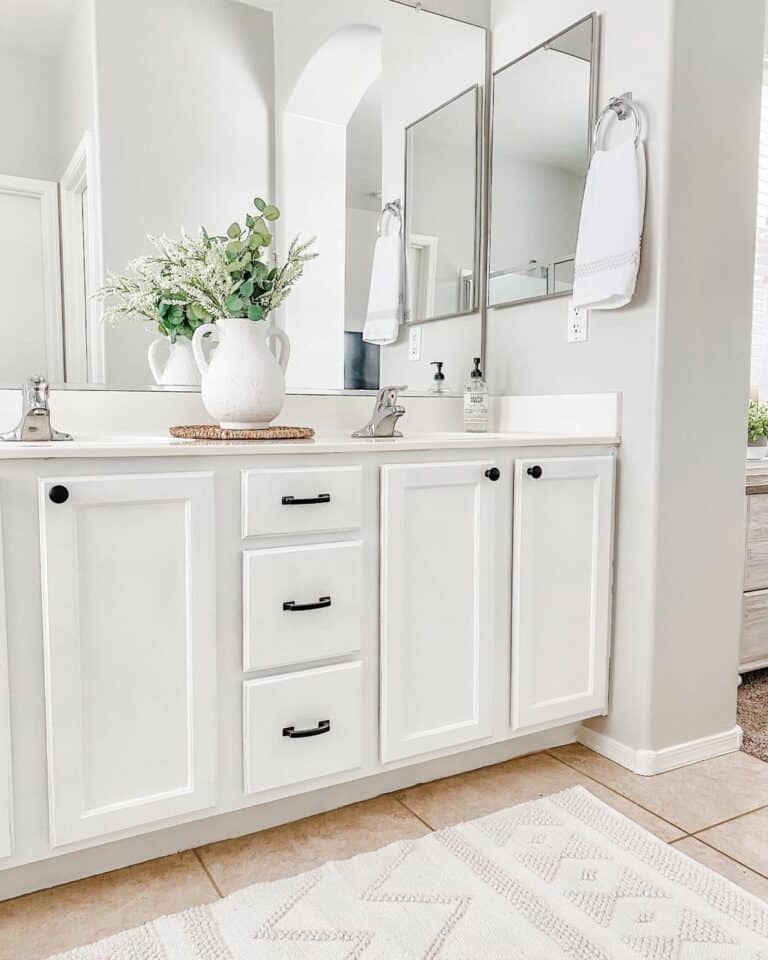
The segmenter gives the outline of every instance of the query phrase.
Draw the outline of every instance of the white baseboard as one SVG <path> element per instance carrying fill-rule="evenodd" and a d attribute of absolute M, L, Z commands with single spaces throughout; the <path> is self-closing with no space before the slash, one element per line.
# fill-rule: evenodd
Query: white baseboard
<path fill-rule="evenodd" d="M 742 741 L 742 730 L 738 725 L 727 731 L 696 740 L 678 744 L 658 750 L 634 749 L 612 738 L 582 725 L 577 729 L 577 741 L 597 753 L 642 776 L 652 776 L 687 765 L 709 759 L 740 750 Z"/>

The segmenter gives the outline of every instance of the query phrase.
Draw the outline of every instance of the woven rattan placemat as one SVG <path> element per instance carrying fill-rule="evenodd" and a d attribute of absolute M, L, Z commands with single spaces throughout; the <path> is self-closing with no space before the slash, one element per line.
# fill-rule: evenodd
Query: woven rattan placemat
<path fill-rule="evenodd" d="M 278 440 L 311 439 L 315 433 L 313 428 L 277 425 L 258 429 L 224 429 L 217 425 L 185 425 L 171 427 L 170 432 L 173 437 L 184 439 L 217 440 L 236 440 L 255 441 Z"/>

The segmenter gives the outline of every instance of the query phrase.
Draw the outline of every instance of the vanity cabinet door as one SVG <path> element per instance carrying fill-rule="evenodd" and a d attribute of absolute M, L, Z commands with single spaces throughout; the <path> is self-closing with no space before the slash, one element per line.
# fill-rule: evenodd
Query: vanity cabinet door
<path fill-rule="evenodd" d="M 516 461 L 515 474 L 513 568 L 512 726 L 519 730 L 607 712 L 612 560 L 612 536 L 615 458 L 609 456 Z"/>
<path fill-rule="evenodd" d="M 490 481 L 485 474 L 494 462 L 453 462 L 382 467 L 381 672 L 381 761 L 391 762 L 492 736 L 493 618 L 495 594 L 494 545 L 497 498 L 505 493 L 505 484 Z"/>
<path fill-rule="evenodd" d="M 214 481 L 211 473 L 170 474 L 63 478 L 40 481 L 40 507 L 51 844 L 57 846 L 212 807 L 215 802 L 216 735 L 216 667 Z"/>

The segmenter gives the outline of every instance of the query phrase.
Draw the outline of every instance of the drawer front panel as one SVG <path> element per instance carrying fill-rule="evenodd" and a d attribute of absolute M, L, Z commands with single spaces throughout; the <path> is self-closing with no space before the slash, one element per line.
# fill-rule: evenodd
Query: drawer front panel
<path fill-rule="evenodd" d="M 247 681 L 244 685 L 245 773 L 245 793 L 252 794 L 353 769 L 361 765 L 362 756 L 362 664 L 357 662 L 291 674 Z"/>
<path fill-rule="evenodd" d="M 745 573 L 745 590 L 755 590 L 768 588 L 768 494 L 755 494 L 747 498 L 748 517 L 747 522 L 747 539 Z"/>
<path fill-rule="evenodd" d="M 244 670 L 251 671 L 309 662 L 356 652 L 360 646 L 362 600 L 361 595 L 362 542 L 348 542 L 247 551 L 243 557 L 244 649 Z"/>
<path fill-rule="evenodd" d="M 741 664 L 745 665 L 758 661 L 768 660 L 768 590 L 745 595 L 743 609 L 743 624 L 740 659 Z"/>
<path fill-rule="evenodd" d="M 357 529 L 361 524 L 361 503 L 362 467 L 353 466 L 334 468 L 288 468 L 245 471 L 243 475 L 243 537 L 269 536 L 328 532 Z"/>

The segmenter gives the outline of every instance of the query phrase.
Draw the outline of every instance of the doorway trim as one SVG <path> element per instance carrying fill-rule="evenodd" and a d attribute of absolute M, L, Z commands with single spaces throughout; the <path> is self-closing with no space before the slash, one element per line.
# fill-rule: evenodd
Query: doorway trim
<path fill-rule="evenodd" d="M 95 292 L 103 284 L 103 254 L 101 220 L 101 202 L 94 139 L 90 131 L 86 131 L 60 180 L 61 198 L 62 251 L 64 304 L 64 321 L 67 337 L 68 379 L 72 382 L 103 383 L 105 374 L 105 343 L 100 304 L 88 299 L 87 291 Z M 83 220 L 83 194 L 88 193 L 88 217 Z M 73 318 L 85 318 L 85 323 L 72 322 Z"/>

